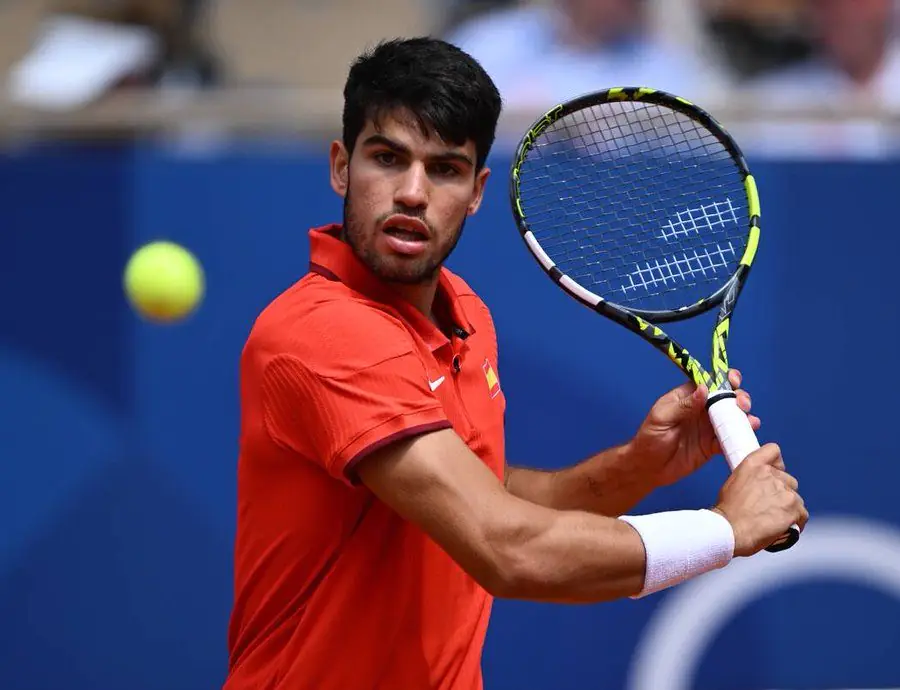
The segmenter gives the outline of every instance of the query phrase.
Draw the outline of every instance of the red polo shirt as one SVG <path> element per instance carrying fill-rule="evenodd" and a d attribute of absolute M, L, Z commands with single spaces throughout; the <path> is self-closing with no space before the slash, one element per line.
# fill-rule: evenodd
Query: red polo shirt
<path fill-rule="evenodd" d="M 368 271 L 337 236 L 338 225 L 311 230 L 311 271 L 264 310 L 252 329 L 241 358 L 241 429 L 238 483 L 238 518 L 235 553 L 235 597 L 229 632 L 230 668 L 225 690 L 473 690 L 481 688 L 481 654 L 492 601 L 490 596 L 417 527 L 398 516 L 355 479 L 354 464 L 374 449 L 402 437 L 451 426 L 475 453 L 501 478 L 504 465 L 504 398 L 497 375 L 497 341 L 489 309 L 461 279 L 442 268 L 435 311 L 453 330 L 450 338 Z"/>

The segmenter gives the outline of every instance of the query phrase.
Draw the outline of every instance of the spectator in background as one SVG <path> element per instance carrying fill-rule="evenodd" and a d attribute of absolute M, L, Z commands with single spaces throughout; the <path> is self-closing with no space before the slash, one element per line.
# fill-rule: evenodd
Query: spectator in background
<path fill-rule="evenodd" d="M 457 27 L 477 16 L 494 11 L 513 8 L 521 4 L 520 0 L 430 0 L 431 4 L 440 10 L 442 17 L 441 24 L 445 33 L 449 33 Z"/>
<path fill-rule="evenodd" d="M 713 58 L 722 61 L 737 83 L 757 77 L 765 72 L 774 70 L 808 57 L 810 50 L 810 39 L 805 7 L 808 0 L 694 0 L 698 6 L 700 20 L 711 44 L 716 47 Z"/>
<path fill-rule="evenodd" d="M 758 102 L 781 110 L 797 108 L 815 112 L 816 108 L 834 105 L 871 106 L 874 112 L 838 121 L 809 119 L 796 122 L 763 122 L 754 126 L 748 136 L 755 135 L 754 145 L 759 151 L 810 156 L 851 156 L 880 157 L 898 151 L 898 140 L 892 124 L 878 117 L 876 109 L 895 111 L 900 107 L 900 44 L 897 39 L 895 0 L 805 0 L 815 47 L 812 56 L 791 66 L 775 70 L 748 83 L 749 94 Z"/>
<path fill-rule="evenodd" d="M 861 99 L 880 104 L 900 104 L 900 45 L 896 39 L 895 26 L 895 0 L 806 0 L 816 51 L 810 58 L 762 76 L 752 84 L 754 88 L 764 90 L 766 97 L 787 103 L 812 99 L 831 99 L 837 96 Z"/>
<path fill-rule="evenodd" d="M 31 49 L 13 67 L 10 77 L 10 95 L 13 102 L 37 108 L 63 110 L 82 107 L 124 86 L 200 88 L 214 85 L 217 80 L 217 65 L 199 30 L 199 18 L 205 0 L 56 0 L 50 4 Z"/>
<path fill-rule="evenodd" d="M 644 14 L 646 0 L 551 0 L 544 3 L 528 3 L 520 7 L 492 11 L 462 24 L 449 33 L 448 40 L 476 57 L 497 84 L 507 109 L 539 112 L 556 103 L 589 91 L 615 86 L 648 86 L 699 99 L 720 77 L 693 56 L 690 49 L 665 45 L 650 34 Z"/>

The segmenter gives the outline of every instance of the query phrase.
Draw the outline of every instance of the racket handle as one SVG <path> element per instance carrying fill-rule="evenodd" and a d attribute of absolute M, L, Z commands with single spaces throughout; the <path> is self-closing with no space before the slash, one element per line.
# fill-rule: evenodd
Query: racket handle
<path fill-rule="evenodd" d="M 735 393 L 714 394 L 707 406 L 712 425 L 726 459 L 732 471 L 751 453 L 761 447 L 745 412 L 738 407 Z M 768 552 L 776 552 L 788 549 L 799 540 L 800 530 L 796 524 L 790 527 L 788 532 L 767 548 Z"/>

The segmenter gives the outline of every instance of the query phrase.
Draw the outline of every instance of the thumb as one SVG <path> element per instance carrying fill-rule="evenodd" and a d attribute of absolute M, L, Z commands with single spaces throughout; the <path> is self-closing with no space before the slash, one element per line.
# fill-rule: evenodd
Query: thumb
<path fill-rule="evenodd" d="M 679 418 L 686 418 L 692 415 L 703 407 L 706 401 L 708 394 L 708 390 L 705 385 L 701 385 L 694 388 L 686 395 L 680 398 L 678 402 L 678 406 Z"/>
<path fill-rule="evenodd" d="M 684 384 L 673 390 L 664 398 L 666 404 L 660 405 L 657 412 L 656 421 L 663 424 L 676 424 L 695 415 L 698 410 L 703 408 L 708 394 L 707 386 L 703 385 L 697 387 L 691 382 Z"/>

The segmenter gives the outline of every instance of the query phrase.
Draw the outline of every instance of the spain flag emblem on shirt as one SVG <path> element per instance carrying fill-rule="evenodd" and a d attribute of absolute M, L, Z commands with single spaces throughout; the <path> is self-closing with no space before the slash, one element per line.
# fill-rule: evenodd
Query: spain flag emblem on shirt
<path fill-rule="evenodd" d="M 499 380 L 495 372 L 488 359 L 484 360 L 483 369 L 491 398 L 494 398 L 500 391 L 500 385 Z"/>

